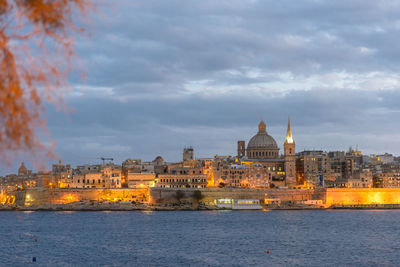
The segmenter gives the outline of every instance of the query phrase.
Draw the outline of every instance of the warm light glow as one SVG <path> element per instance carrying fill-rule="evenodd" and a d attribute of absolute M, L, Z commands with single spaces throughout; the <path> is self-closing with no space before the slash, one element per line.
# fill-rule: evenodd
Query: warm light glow
<path fill-rule="evenodd" d="M 292 142 L 293 144 L 293 140 L 292 136 L 288 137 L 287 136 L 286 142 L 291 144 Z"/>
<path fill-rule="evenodd" d="M 211 166 L 209 169 L 209 174 L 207 178 L 207 187 L 213 187 L 215 186 L 214 179 L 214 174 L 213 169 Z"/>
<path fill-rule="evenodd" d="M 70 194 L 68 194 L 64 196 L 59 200 L 60 205 L 61 204 L 66 204 L 79 201 L 79 200 L 78 196 Z"/>
<path fill-rule="evenodd" d="M 334 205 L 363 205 L 386 204 L 400 204 L 400 189 L 374 188 L 357 189 L 353 188 L 345 188 L 341 189 L 327 189 L 326 202 L 327 206 Z"/>

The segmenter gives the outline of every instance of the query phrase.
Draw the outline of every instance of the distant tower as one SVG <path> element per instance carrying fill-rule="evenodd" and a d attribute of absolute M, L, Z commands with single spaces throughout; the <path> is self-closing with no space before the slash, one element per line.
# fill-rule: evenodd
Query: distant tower
<path fill-rule="evenodd" d="M 186 147 L 188 148 L 184 148 L 183 155 L 183 161 L 192 160 L 193 160 L 194 152 L 193 148 L 191 147 Z"/>
<path fill-rule="evenodd" d="M 238 158 L 243 158 L 245 155 L 245 141 L 238 141 L 237 146 L 237 154 Z"/>
<path fill-rule="evenodd" d="M 295 186 L 297 185 L 296 176 L 296 163 L 295 146 L 295 142 L 293 138 L 291 129 L 290 118 L 288 120 L 288 125 L 286 137 L 284 144 L 284 149 L 285 171 L 285 182 L 286 186 L 290 187 Z"/>
<path fill-rule="evenodd" d="M 18 170 L 18 175 L 24 175 L 28 174 L 28 171 L 24 163 L 25 162 L 22 162 Z"/>

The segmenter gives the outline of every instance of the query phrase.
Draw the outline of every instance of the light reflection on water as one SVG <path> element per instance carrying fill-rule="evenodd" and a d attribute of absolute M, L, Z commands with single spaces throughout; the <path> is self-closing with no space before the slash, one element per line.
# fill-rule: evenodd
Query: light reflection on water
<path fill-rule="evenodd" d="M 396 210 L 363 211 L 355 210 L 294 211 L 221 211 L 123 212 L 36 212 L 32 213 L 18 212 L 0 212 L 0 266 L 18 266 L 31 264 L 32 257 L 37 257 L 37 264 L 51 266 L 70 265 L 75 266 L 102 265 L 135 266 L 271 266 L 293 265 L 306 266 L 345 265 L 350 266 L 381 265 L 396 266 L 398 262 L 398 251 L 400 244 L 397 233 L 400 233 L 400 211 Z"/>

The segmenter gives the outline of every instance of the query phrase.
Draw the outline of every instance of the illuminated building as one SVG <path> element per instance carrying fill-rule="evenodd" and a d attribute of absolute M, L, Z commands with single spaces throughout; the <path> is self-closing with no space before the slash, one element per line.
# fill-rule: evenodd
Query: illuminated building
<path fill-rule="evenodd" d="M 103 166 L 97 165 L 87 165 L 76 170 L 73 174 L 72 182 L 69 184 L 69 188 L 122 188 L 121 172 L 121 168 L 117 165 L 113 164 L 108 164 Z"/>
<path fill-rule="evenodd" d="M 157 181 L 155 185 L 156 187 L 169 188 L 205 188 L 207 185 L 207 176 L 204 174 L 165 174 L 161 175 L 158 175 Z"/>
<path fill-rule="evenodd" d="M 284 153 L 285 175 L 285 182 L 286 186 L 291 187 L 296 186 L 297 184 L 296 164 L 295 143 L 292 134 L 290 122 L 290 119 L 288 119 L 288 125 L 286 138 L 284 144 Z"/>
<path fill-rule="evenodd" d="M 400 172 L 383 172 L 385 173 L 380 173 L 376 174 L 376 181 L 379 181 L 376 183 L 376 187 L 385 188 L 400 188 Z"/>
<path fill-rule="evenodd" d="M 132 173 L 128 172 L 127 178 L 128 188 L 148 188 L 153 187 L 155 183 L 156 175 L 153 173 Z"/>
<path fill-rule="evenodd" d="M 265 123 L 262 119 L 258 126 L 258 132 L 250 139 L 246 150 L 245 145 L 245 141 L 238 141 L 237 146 L 237 160 L 236 165 L 241 165 L 245 166 L 241 172 L 239 167 L 220 166 L 216 169 L 219 171 L 219 177 L 215 176 L 216 179 L 231 186 L 249 187 L 282 186 L 293 187 L 297 185 L 296 164 L 295 144 L 289 118 L 285 142 L 284 143 L 284 156 L 279 155 L 279 148 L 274 138 L 268 134 Z M 260 165 L 264 169 L 260 171 Z"/>
<path fill-rule="evenodd" d="M 270 169 L 266 168 L 261 164 L 254 163 L 252 164 L 245 164 L 241 165 L 235 164 L 225 164 L 214 168 L 214 176 L 215 186 L 237 187 L 258 188 L 269 188 L 272 181 L 272 176 L 275 172 Z"/>
<path fill-rule="evenodd" d="M 262 119 L 258 127 L 258 133 L 251 138 L 247 146 L 246 154 L 248 160 L 254 160 L 279 159 L 279 149 L 276 142 L 273 137 L 268 134 L 266 130 L 266 125 Z M 238 142 L 243 142 L 242 140 Z"/>
<path fill-rule="evenodd" d="M 298 153 L 297 158 L 297 163 L 296 165 L 299 182 L 301 184 L 311 184 L 315 186 L 324 186 L 325 176 L 329 173 L 330 167 L 328 161 L 328 157 L 327 153 L 319 150 L 309 150 Z"/>
<path fill-rule="evenodd" d="M 57 164 L 53 164 L 52 167 L 52 174 L 54 179 L 52 179 L 52 183 L 57 184 L 59 188 L 68 188 L 72 182 L 72 171 L 73 171 L 70 165 L 68 164 L 62 164 L 61 159 Z"/>

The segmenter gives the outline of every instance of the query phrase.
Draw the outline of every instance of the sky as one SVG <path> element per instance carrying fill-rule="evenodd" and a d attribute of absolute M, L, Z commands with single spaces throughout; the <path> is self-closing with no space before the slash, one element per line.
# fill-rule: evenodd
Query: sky
<path fill-rule="evenodd" d="M 128 158 L 138 158 L 149 161 L 160 155 L 168 162 L 180 161 L 184 146 L 193 146 L 196 157 L 212 157 L 216 155 L 236 155 L 237 140 L 248 140 L 255 134 L 261 118 L 266 122 L 268 133 L 274 137 L 282 151 L 289 116 L 297 151 L 313 149 L 332 150 L 347 150 L 350 146 L 359 148 L 364 154 L 399 153 L 400 107 L 400 1 L 361 0 L 357 1 L 261 1 L 253 0 L 151 1 L 120 0 L 101 3 L 98 12 L 90 17 L 89 33 L 77 38 L 76 51 L 86 68 L 86 78 L 83 82 L 72 74 L 70 80 L 71 89 L 64 98 L 65 104 L 74 111 L 67 114 L 49 105 L 46 116 L 51 137 L 56 143 L 55 151 L 63 161 L 72 165 L 101 163 L 99 157 L 112 157 L 117 164 Z"/>

